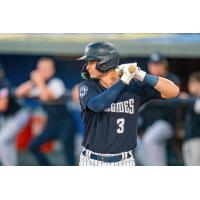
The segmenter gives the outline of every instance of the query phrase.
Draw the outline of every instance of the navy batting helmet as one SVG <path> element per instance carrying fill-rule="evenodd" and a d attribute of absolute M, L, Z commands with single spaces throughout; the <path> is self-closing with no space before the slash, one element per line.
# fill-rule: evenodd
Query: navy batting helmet
<path fill-rule="evenodd" d="M 119 66 L 119 55 L 114 45 L 108 42 L 101 41 L 103 42 L 95 42 L 90 44 L 86 47 L 84 56 L 78 59 L 79 60 L 85 60 L 86 62 L 91 61 L 97 61 L 96 69 L 101 72 L 106 72 Z M 86 63 L 83 68 L 81 72 L 81 76 L 85 79 L 89 78 L 89 74 L 86 69 L 87 63 Z"/>
<path fill-rule="evenodd" d="M 158 52 L 153 52 L 155 53 L 151 53 L 149 57 L 148 63 L 163 63 L 167 61 L 163 54 L 162 54 Z"/>

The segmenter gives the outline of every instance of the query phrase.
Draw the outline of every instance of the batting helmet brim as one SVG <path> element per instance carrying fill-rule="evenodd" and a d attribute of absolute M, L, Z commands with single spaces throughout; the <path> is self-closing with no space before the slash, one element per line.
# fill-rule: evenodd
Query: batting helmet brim
<path fill-rule="evenodd" d="M 75 60 L 86 60 L 87 57 L 85 56 L 83 56 L 81 57 Z"/>
<path fill-rule="evenodd" d="M 78 60 L 93 61 L 99 61 L 100 59 L 94 56 L 87 56 L 85 55 L 77 59 Z"/>

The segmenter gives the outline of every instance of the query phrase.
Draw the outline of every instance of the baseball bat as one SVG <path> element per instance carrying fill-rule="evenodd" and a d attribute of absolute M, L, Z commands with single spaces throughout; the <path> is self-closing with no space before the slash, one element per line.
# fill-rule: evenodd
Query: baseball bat
<path fill-rule="evenodd" d="M 128 70 L 129 70 L 130 73 L 134 73 L 137 69 L 138 68 L 134 65 L 130 65 Z M 117 74 L 120 76 L 122 76 L 123 73 L 121 73 L 123 72 L 118 69 L 116 69 Z"/>
<path fill-rule="evenodd" d="M 137 69 L 138 68 L 134 65 L 130 65 L 128 69 L 130 73 L 135 73 L 135 72 Z"/>

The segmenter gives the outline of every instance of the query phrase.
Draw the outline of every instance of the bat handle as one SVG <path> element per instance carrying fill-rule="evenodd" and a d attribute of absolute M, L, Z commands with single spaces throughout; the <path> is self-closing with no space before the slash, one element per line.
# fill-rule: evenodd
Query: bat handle
<path fill-rule="evenodd" d="M 135 73 L 137 69 L 137 66 L 135 65 L 130 65 L 128 69 L 130 73 Z"/>

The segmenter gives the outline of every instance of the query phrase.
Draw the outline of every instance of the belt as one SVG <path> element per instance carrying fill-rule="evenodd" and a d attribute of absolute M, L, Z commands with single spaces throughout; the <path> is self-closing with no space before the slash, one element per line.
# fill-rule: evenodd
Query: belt
<path fill-rule="evenodd" d="M 109 156 L 104 156 L 98 155 L 91 153 L 90 156 L 90 158 L 98 161 L 109 162 L 109 163 L 113 162 L 117 162 L 121 161 L 123 157 L 121 156 L 123 155 Z M 129 153 L 128 152 L 126 158 L 130 158 L 132 155 Z M 86 151 L 85 149 L 82 153 L 85 157 L 86 155 Z"/>

